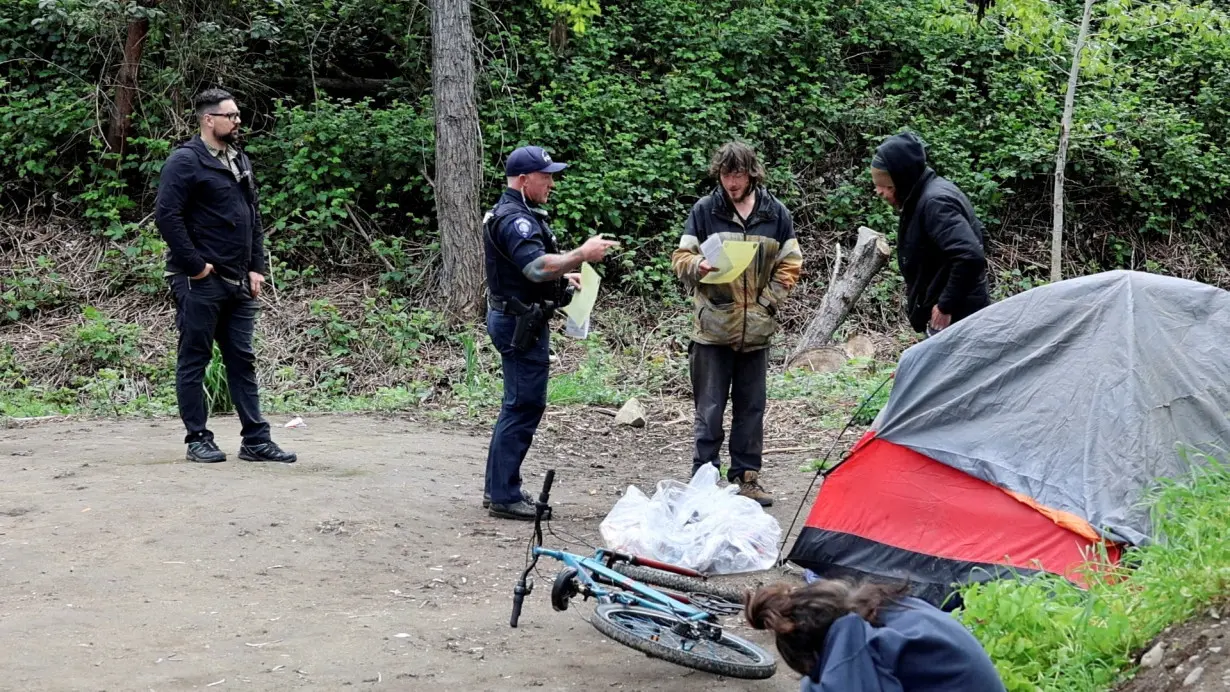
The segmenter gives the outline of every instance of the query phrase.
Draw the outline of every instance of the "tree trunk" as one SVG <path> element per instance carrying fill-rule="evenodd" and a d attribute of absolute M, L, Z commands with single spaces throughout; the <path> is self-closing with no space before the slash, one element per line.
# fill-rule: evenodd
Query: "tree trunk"
<path fill-rule="evenodd" d="M 138 85 L 138 75 L 145 40 L 148 34 L 149 20 L 144 17 L 130 20 L 127 29 L 127 34 L 121 62 L 118 73 L 114 109 L 107 133 L 107 145 L 110 152 L 123 156 L 131 131 L 131 121 L 134 111 Z"/>
<path fill-rule="evenodd" d="M 443 263 L 441 280 L 449 319 L 455 321 L 475 318 L 482 308 L 485 282 L 479 211 L 479 196 L 482 174 L 480 159 L 481 142 L 475 96 L 475 74 L 470 0 L 432 0 L 433 89 L 436 132 L 436 173 L 434 189 Z"/>
<path fill-rule="evenodd" d="M 1064 221 L 1064 174 L 1074 107 L 1075 94 L 1078 82 L 1081 55 L 1088 33 L 1094 0 L 1085 0 L 1083 16 L 1072 60 L 1064 108 L 1061 120 L 1061 131 L 1056 162 L 1053 203 L 1053 218 L 1051 260 L 1051 282 L 1059 282 L 1062 278 L 1061 264 Z"/>
<path fill-rule="evenodd" d="M 843 349 L 834 349 L 831 345 L 832 337 L 871 280 L 888 262 L 891 255 L 891 249 L 884 236 L 866 227 L 860 227 L 858 239 L 850 255 L 844 272 L 832 281 L 818 310 L 813 317 L 795 349 L 787 359 L 787 367 L 807 366 L 815 370 L 830 370 L 845 363 L 846 357 Z"/>

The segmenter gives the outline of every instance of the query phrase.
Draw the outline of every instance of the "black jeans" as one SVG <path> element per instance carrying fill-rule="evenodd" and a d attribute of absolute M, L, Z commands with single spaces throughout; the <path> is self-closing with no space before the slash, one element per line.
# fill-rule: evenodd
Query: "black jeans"
<path fill-rule="evenodd" d="M 747 352 L 739 352 L 727 346 L 716 346 L 692 343 L 689 350 L 689 362 L 695 409 L 694 431 L 695 441 L 692 475 L 707 462 L 720 468 L 719 451 L 724 439 L 723 418 L 728 398 L 732 401 L 732 423 L 729 448 L 731 464 L 726 477 L 731 481 L 739 480 L 745 471 L 760 471 L 762 463 L 764 413 L 766 409 L 768 348 Z"/>
<path fill-rule="evenodd" d="M 501 356 L 503 377 L 503 397 L 501 410 L 493 431 L 488 453 L 485 483 L 493 504 L 515 504 L 521 500 L 521 482 L 520 469 L 546 408 L 549 376 L 549 332 L 545 324 L 535 345 L 524 351 L 518 351 L 512 345 L 516 323 L 516 317 L 494 310 L 489 310 L 487 318 L 488 333 Z"/>
<path fill-rule="evenodd" d="M 177 307 L 176 324 L 179 333 L 176 375 L 176 390 L 179 412 L 187 430 L 186 443 L 213 438 L 213 433 L 206 428 L 208 414 L 203 383 L 206 370 L 212 358 L 213 343 L 217 341 L 226 370 L 229 391 L 242 425 L 241 434 L 245 444 L 259 444 L 270 440 L 270 425 L 261 417 L 253 346 L 252 342 L 259 303 L 253 297 L 246 276 L 241 285 L 235 285 L 212 273 L 199 281 L 180 274 L 168 278 Z"/>

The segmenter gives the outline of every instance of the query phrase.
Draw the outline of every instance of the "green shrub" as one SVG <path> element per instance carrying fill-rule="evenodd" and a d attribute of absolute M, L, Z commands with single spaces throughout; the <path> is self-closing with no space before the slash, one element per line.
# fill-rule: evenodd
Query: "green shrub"
<path fill-rule="evenodd" d="M 963 591 L 964 607 L 958 612 L 961 619 L 975 633 L 993 659 L 1010 691 L 1101 692 L 1111 688 L 1131 663 L 1132 657 L 1166 627 L 1185 620 L 1211 603 L 1225 598 L 1230 588 L 1230 540 L 1224 529 L 1230 522 L 1230 469 L 1212 458 L 1196 458 L 1207 465 L 1181 481 L 1167 481 L 1147 500 L 1153 508 L 1154 528 L 1160 539 L 1157 544 L 1128 551 L 1122 561 L 1135 567 L 1093 576 L 1087 592 L 1061 578 L 1048 576 L 1022 581 L 1002 580 L 967 587 Z"/>

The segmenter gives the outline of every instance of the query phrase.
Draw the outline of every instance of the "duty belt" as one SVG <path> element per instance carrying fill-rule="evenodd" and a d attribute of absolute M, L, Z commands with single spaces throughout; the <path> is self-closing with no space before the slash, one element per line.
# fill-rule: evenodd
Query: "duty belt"
<path fill-rule="evenodd" d="M 525 304 L 516 299 L 507 300 L 501 297 L 495 296 L 489 296 L 488 300 L 488 304 L 490 308 L 496 311 L 505 313 L 513 316 L 517 316 L 525 313 L 528 308 Z"/>

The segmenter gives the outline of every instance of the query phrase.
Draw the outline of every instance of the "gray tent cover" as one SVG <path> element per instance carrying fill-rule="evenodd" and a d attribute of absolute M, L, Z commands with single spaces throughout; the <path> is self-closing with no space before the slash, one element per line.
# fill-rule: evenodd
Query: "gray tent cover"
<path fill-rule="evenodd" d="M 873 425 L 878 437 L 909 448 L 1000 487 L 1028 495 L 1042 505 L 1081 516 L 1107 539 L 1141 545 L 1153 536 L 1148 509 L 1140 501 L 1157 479 L 1184 475 L 1201 457 L 1194 450 L 1230 463 L 1230 326 L 1230 292 L 1197 282 L 1139 272 L 1113 271 L 1038 287 L 992 305 L 903 353 L 891 397 Z"/>

